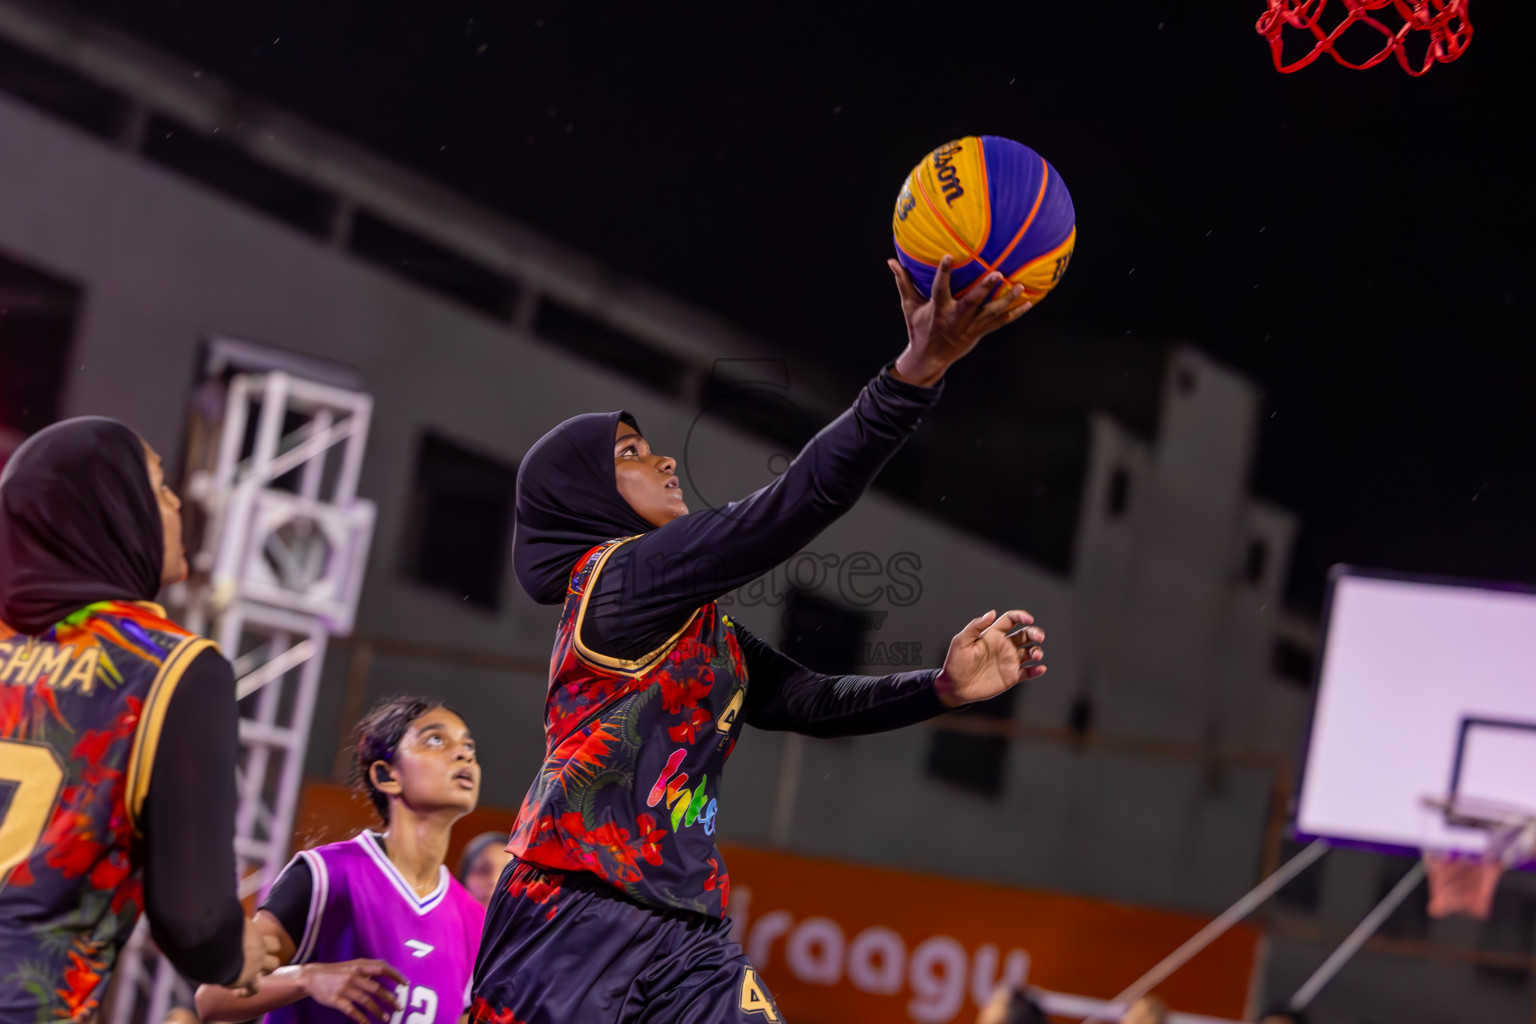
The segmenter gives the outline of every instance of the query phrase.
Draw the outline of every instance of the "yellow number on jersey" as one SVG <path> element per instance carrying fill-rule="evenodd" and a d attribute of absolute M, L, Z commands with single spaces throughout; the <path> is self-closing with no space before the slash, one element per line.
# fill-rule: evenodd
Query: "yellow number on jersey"
<path fill-rule="evenodd" d="M 53 750 L 47 746 L 19 741 L 0 741 L 0 792 L 10 789 L 9 799 L 0 805 L 0 888 L 4 887 L 12 871 L 29 858 L 48 823 L 64 779 L 64 771 Z"/>
<path fill-rule="evenodd" d="M 762 1014 L 770 1022 L 777 1022 L 781 1019 L 772 1000 L 757 982 L 754 969 L 749 967 L 745 969 L 740 996 L 740 1009 L 746 1013 Z"/>

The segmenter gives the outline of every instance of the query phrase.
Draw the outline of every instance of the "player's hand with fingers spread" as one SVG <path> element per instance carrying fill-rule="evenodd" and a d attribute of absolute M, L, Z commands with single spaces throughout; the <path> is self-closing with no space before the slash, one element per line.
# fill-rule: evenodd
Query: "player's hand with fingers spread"
<path fill-rule="evenodd" d="M 385 961 L 374 959 L 357 959 L 339 963 L 318 963 L 302 965 L 298 969 L 300 986 L 305 995 L 320 1004 L 341 1012 L 359 1024 L 371 1024 L 369 1017 L 377 1021 L 387 1021 L 399 1008 L 392 982 L 402 985 L 408 984 L 407 980 Z"/>
<path fill-rule="evenodd" d="M 985 335 L 1019 318 L 1033 306 L 1025 299 L 1022 285 L 998 290 L 1005 280 L 999 272 L 990 272 L 974 283 L 963 297 L 955 298 L 950 291 L 951 256 L 946 255 L 940 261 L 928 301 L 922 298 L 905 267 L 897 259 L 887 261 L 897 281 L 909 338 L 908 347 L 896 361 L 896 374 L 900 379 L 926 386 L 937 384 L 949 367 L 972 350 Z M 998 296 L 988 301 L 995 290 Z"/>
<path fill-rule="evenodd" d="M 1044 630 L 1034 625 L 1033 616 L 1022 610 L 1010 610 L 999 616 L 992 610 L 968 623 L 953 639 L 935 686 L 942 702 L 951 708 L 992 698 L 1006 691 L 1021 681 L 1039 677 L 1046 672 L 1043 657 Z"/>

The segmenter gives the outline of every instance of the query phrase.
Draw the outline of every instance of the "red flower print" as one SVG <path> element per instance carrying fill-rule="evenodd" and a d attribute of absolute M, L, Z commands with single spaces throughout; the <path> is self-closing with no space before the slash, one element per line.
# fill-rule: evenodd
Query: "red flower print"
<path fill-rule="evenodd" d="M 73 966 L 65 970 L 64 981 L 66 988 L 57 989 L 56 993 L 69 1009 L 71 1018 L 80 1019 L 86 1011 L 94 1008 L 95 1000 L 91 998 L 101 980 L 100 969 L 102 965 L 84 958 L 74 950 L 67 952 Z"/>
<path fill-rule="evenodd" d="M 509 1008 L 498 1009 L 493 1007 L 483 998 L 476 998 L 473 1002 L 470 1015 L 473 1024 L 523 1024 Z"/>
<path fill-rule="evenodd" d="M 113 915 L 120 915 L 127 904 L 131 903 L 140 908 L 144 907 L 144 902 L 142 898 L 142 880 L 138 878 L 130 878 L 114 892 L 111 903 Z"/>
<path fill-rule="evenodd" d="M 113 851 L 95 865 L 90 874 L 91 885 L 97 890 L 112 891 L 127 877 L 131 870 L 130 866 L 125 855 L 119 851 Z"/>
<path fill-rule="evenodd" d="M 519 867 L 509 880 L 507 887 L 508 895 L 525 898 L 541 905 L 548 905 L 548 910 L 545 916 L 547 920 L 552 920 L 558 908 L 554 901 L 562 889 L 559 877 L 525 867 Z"/>
<path fill-rule="evenodd" d="M 668 832 L 659 826 L 654 817 L 648 814 L 640 814 L 637 820 L 641 848 L 640 855 L 648 863 L 654 866 L 660 866 L 663 862 L 660 844 Z"/>
<path fill-rule="evenodd" d="M 660 679 L 664 710 L 670 714 L 675 714 L 686 708 L 695 708 L 700 700 L 706 698 L 712 687 L 712 681 L 705 681 L 697 679 L 688 679 L 681 682 L 674 682 L 669 676 Z"/>
<path fill-rule="evenodd" d="M 59 871 L 67 878 L 77 878 L 93 870 L 107 848 L 91 838 L 89 833 L 68 834 L 62 841 L 54 843 L 47 855 L 46 861 L 49 866 Z M 79 816 L 82 829 L 88 824 L 88 819 L 83 816 Z"/>
<path fill-rule="evenodd" d="M 715 889 L 717 884 L 718 866 L 718 862 L 716 858 L 710 857 L 707 861 L 711 869 L 709 876 L 703 885 L 703 889 L 707 891 L 711 891 Z"/>
<path fill-rule="evenodd" d="M 90 730 L 83 735 L 72 750 L 71 756 L 78 761 L 83 760 L 86 764 L 81 777 L 85 784 L 91 786 L 99 785 L 103 780 L 121 774 L 117 770 L 102 767 L 102 763 L 114 742 L 119 738 L 116 734 L 116 730 L 110 731 Z"/>
<path fill-rule="evenodd" d="M 21 725 L 26 717 L 25 691 L 20 688 L 0 685 L 0 738 L 12 738 L 19 735 Z"/>
<path fill-rule="evenodd" d="M 711 716 L 705 709 L 695 708 L 691 715 L 682 722 L 668 729 L 668 735 L 674 742 L 692 744 L 696 742 L 698 729 L 711 721 Z"/>

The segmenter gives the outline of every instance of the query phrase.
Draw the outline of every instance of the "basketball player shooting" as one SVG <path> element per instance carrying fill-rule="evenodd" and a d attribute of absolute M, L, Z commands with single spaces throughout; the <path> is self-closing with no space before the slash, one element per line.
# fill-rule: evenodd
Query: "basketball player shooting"
<path fill-rule="evenodd" d="M 908 331 L 908 346 L 861 393 L 851 408 L 818 434 L 778 479 L 736 503 L 690 515 L 678 485 L 675 459 L 654 452 L 632 416 L 622 411 L 574 416 L 545 435 L 524 457 L 517 480 L 514 562 L 520 585 L 541 604 L 562 604 L 546 705 L 546 758 L 525 798 L 508 847 L 513 856 L 492 898 L 475 974 L 473 1017 L 494 1024 L 778 1022 L 781 1018 L 770 994 L 728 932 L 729 875 L 715 843 L 722 771 L 744 724 L 822 737 L 849 736 L 899 728 L 999 694 L 1044 672 L 1041 630 L 1025 610 L 987 611 L 954 636 L 942 668 L 877 677 L 821 675 L 796 663 L 720 612 L 715 599 L 775 568 L 847 512 L 940 396 L 944 375 L 985 336 L 1026 313 L 1025 291 L 991 272 L 958 300 L 950 292 L 951 258 L 942 258 L 926 301 L 900 263 L 892 260 Z"/>

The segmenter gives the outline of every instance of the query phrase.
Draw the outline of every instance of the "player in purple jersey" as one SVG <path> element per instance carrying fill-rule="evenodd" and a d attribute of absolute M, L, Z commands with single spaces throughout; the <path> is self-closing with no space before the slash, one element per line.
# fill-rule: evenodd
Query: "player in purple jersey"
<path fill-rule="evenodd" d="M 773 1024 L 782 1019 L 770 993 L 729 933 L 730 876 L 714 837 L 724 807 L 720 776 L 745 724 L 832 738 L 899 728 L 993 696 L 1043 672 L 1043 633 L 1025 611 L 987 612 L 955 635 L 941 669 L 872 676 L 827 676 L 793 662 L 722 612 L 716 600 L 786 561 L 852 506 L 940 396 L 942 377 L 987 334 L 1020 316 L 1030 305 L 993 272 L 968 295 L 951 297 L 947 256 L 936 273 L 932 301 L 921 299 L 903 267 L 893 262 L 908 330 L 908 348 L 861 392 L 851 408 L 817 435 L 775 481 L 737 502 L 689 514 L 672 459 L 654 452 L 632 416 L 623 411 L 576 416 L 547 433 L 522 460 L 517 482 L 514 560 L 519 582 L 535 601 L 563 606 L 552 655 L 545 716 L 546 755 L 511 833 L 512 860 L 492 898 L 475 977 L 473 1016 L 478 1024 Z"/>
<path fill-rule="evenodd" d="M 466 1015 L 471 974 L 484 920 L 484 910 L 443 865 L 453 824 L 476 807 L 481 775 L 473 738 L 461 717 L 438 702 L 419 698 L 393 698 L 374 708 L 360 723 L 355 772 L 387 828 L 297 854 L 273 885 L 255 918 L 258 929 L 278 940 L 283 967 L 261 980 L 253 996 L 206 984 L 195 994 L 199 1016 L 206 1021 L 245 1021 L 266 1013 L 268 1024 L 354 1024 L 458 1024 Z"/>

